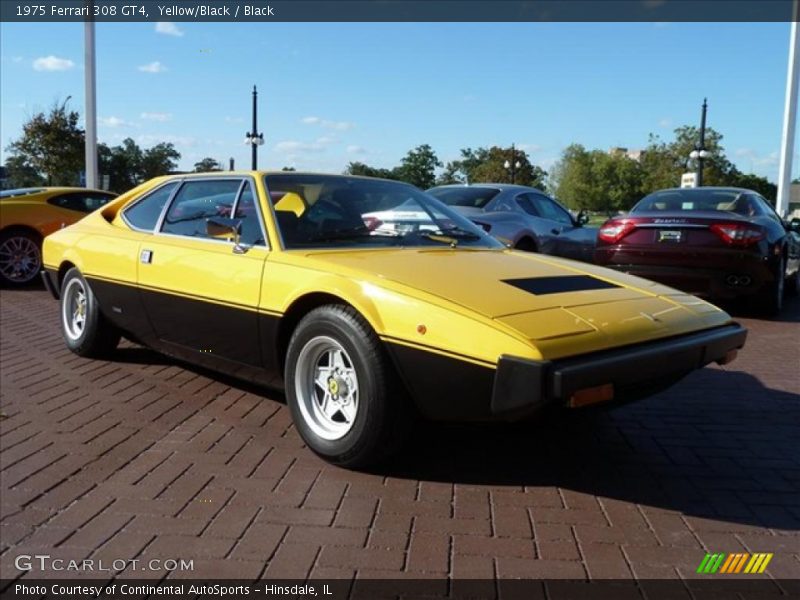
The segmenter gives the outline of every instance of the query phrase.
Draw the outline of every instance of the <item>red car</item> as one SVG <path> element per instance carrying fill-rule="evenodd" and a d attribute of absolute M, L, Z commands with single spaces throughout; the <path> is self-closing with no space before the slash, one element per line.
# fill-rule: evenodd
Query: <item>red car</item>
<path fill-rule="evenodd" d="M 595 258 L 597 264 L 651 279 L 696 295 L 724 299 L 747 296 L 753 299 L 760 310 L 773 315 L 781 311 L 784 291 L 796 294 L 800 291 L 800 220 L 784 221 L 763 197 L 751 190 L 735 188 L 702 187 L 656 191 L 639 201 L 627 215 L 610 219 L 599 230 Z"/>

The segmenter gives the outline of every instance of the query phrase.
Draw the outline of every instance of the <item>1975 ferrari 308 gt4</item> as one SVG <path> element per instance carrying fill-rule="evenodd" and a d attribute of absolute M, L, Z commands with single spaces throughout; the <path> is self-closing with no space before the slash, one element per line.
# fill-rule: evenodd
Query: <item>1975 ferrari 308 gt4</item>
<path fill-rule="evenodd" d="M 404 183 L 346 176 L 253 172 L 169 176 L 152 180 L 127 193 L 77 223 L 47 237 L 44 244 L 44 283 L 60 302 L 60 321 L 66 343 L 73 352 L 86 357 L 109 356 L 122 335 L 177 358 L 270 386 L 283 387 L 297 429 L 309 447 L 332 462 L 356 468 L 377 461 L 398 445 L 410 413 L 445 420 L 518 419 L 549 405 L 572 407 L 644 397 L 713 362 L 729 363 L 744 343 L 747 331 L 712 304 L 648 280 L 560 258 L 510 250 L 436 199 Z M 412 222 L 382 223 L 375 216 L 410 207 L 426 217 Z"/>

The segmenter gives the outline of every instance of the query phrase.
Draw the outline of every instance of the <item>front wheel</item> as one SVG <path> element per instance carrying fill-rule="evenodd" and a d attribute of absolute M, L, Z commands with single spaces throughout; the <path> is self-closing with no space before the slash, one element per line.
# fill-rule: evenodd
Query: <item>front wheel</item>
<path fill-rule="evenodd" d="M 95 358 L 105 357 L 112 353 L 117 346 L 120 339 L 120 333 L 101 313 L 99 304 L 88 283 L 76 268 L 71 268 L 66 274 L 61 285 L 60 306 L 62 334 L 69 349 L 80 356 Z"/>
<path fill-rule="evenodd" d="M 352 468 L 361 468 L 380 461 L 397 448 L 404 436 L 407 417 L 391 366 L 375 333 L 354 308 L 338 305 L 326 305 L 309 312 L 298 324 L 289 343 L 285 372 L 287 401 L 299 434 L 313 451 L 333 463 Z"/>

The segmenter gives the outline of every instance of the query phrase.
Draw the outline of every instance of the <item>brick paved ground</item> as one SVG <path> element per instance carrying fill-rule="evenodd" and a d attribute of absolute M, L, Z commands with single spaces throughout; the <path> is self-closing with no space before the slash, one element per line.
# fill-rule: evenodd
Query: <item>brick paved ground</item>
<path fill-rule="evenodd" d="M 23 554 L 45 554 L 64 559 L 194 559 L 194 571 L 173 576 L 257 578 L 261 577 L 640 578 L 690 577 L 705 552 L 775 552 L 767 572 L 775 578 L 800 576 L 800 302 L 791 304 L 782 322 L 742 318 L 752 332 L 746 349 L 732 366 L 697 372 L 667 393 L 618 410 L 552 417 L 538 423 L 512 426 L 425 426 L 417 433 L 414 449 L 378 474 L 353 473 L 329 466 L 303 448 L 280 396 L 184 366 L 146 350 L 128 344 L 113 363 L 84 360 L 66 351 L 58 332 L 56 303 L 39 289 L 0 293 L 2 420 L 0 424 L 0 576 L 18 577 L 13 558 Z M 126 570 L 124 576 L 162 578 L 164 573 Z"/>

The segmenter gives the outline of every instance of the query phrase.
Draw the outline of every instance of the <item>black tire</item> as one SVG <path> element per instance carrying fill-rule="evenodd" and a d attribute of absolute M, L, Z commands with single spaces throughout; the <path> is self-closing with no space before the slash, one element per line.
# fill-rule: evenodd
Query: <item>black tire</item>
<path fill-rule="evenodd" d="M 41 252 L 42 238 L 33 232 L 20 229 L 14 229 L 0 233 L 0 283 L 10 287 L 22 287 L 35 282 L 40 275 L 42 265 Z"/>
<path fill-rule="evenodd" d="M 61 285 L 60 304 L 60 318 L 62 333 L 67 346 L 74 353 L 87 358 L 105 358 L 112 354 L 118 345 L 121 336 L 120 331 L 103 316 L 97 299 L 88 283 L 76 268 L 71 268 L 65 275 Z"/>
<path fill-rule="evenodd" d="M 786 280 L 785 286 L 786 292 L 789 296 L 794 297 L 800 296 L 800 265 L 798 268 L 790 278 Z"/>
<path fill-rule="evenodd" d="M 314 452 L 331 462 L 349 468 L 363 468 L 380 462 L 399 449 L 408 429 L 409 412 L 404 405 L 404 394 L 379 339 L 366 321 L 351 307 L 340 305 L 325 305 L 310 311 L 298 324 L 289 342 L 285 370 L 286 397 L 295 424 L 301 437 Z"/>
<path fill-rule="evenodd" d="M 785 258 L 781 256 L 773 274 L 773 279 L 765 285 L 762 291 L 756 296 L 757 308 L 766 316 L 774 317 L 779 315 L 783 307 L 783 300 L 785 288 Z"/>
<path fill-rule="evenodd" d="M 535 242 L 531 238 L 525 237 L 518 241 L 514 248 L 514 249 L 527 252 L 537 252 L 537 246 Z"/>

